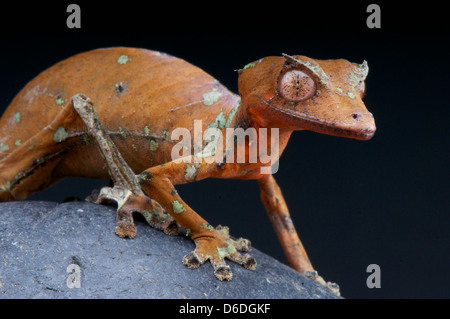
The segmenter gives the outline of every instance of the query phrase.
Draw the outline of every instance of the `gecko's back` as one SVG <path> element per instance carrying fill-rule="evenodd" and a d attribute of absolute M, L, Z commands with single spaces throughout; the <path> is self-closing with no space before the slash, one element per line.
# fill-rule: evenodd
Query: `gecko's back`
<path fill-rule="evenodd" d="M 157 52 L 141 49 L 118 47 L 120 48 L 100 49 L 79 54 L 62 61 L 44 71 L 26 85 L 14 99 L 0 120 L 0 158 L 4 158 L 18 146 L 45 128 L 70 101 L 75 94 L 82 93 L 90 97 L 94 103 L 99 116 L 104 126 L 126 158 L 130 160 L 130 165 L 138 170 L 169 160 L 171 147 L 170 134 L 173 129 L 179 127 L 192 129 L 194 119 L 202 119 L 204 129 L 213 121 L 220 112 L 228 114 L 239 101 L 239 97 L 231 93 L 207 73 L 181 59 Z"/>

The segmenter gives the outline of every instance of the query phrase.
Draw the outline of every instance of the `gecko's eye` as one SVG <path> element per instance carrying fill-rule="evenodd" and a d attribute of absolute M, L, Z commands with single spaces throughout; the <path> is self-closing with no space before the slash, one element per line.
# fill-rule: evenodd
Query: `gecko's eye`
<path fill-rule="evenodd" d="M 284 98 L 290 101 L 302 101 L 307 99 L 311 97 L 315 94 L 316 90 L 316 85 L 314 80 L 310 76 L 303 72 L 299 70 L 290 70 L 283 74 L 279 82 L 279 91 Z"/>

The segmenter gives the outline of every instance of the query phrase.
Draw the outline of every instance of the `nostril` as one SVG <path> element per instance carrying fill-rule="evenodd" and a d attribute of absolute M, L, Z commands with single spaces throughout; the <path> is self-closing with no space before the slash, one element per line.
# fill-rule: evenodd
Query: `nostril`
<path fill-rule="evenodd" d="M 358 119 L 361 115 L 357 113 L 352 113 L 351 115 L 353 119 Z"/>

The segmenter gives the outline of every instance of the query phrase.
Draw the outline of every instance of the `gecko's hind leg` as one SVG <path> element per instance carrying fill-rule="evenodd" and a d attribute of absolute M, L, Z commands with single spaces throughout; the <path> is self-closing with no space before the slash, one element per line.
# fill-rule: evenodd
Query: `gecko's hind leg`
<path fill-rule="evenodd" d="M 122 157 L 115 145 L 107 134 L 105 133 L 99 120 L 92 102 L 89 98 L 82 94 L 78 94 L 73 97 L 73 105 L 85 124 L 89 134 L 94 137 L 98 145 L 99 150 L 105 160 L 109 172 L 114 183 L 114 187 L 106 187 L 102 188 L 97 196 L 91 196 L 90 199 L 98 204 L 113 201 L 117 203 L 117 219 L 116 234 L 122 237 L 126 237 L 133 238 L 136 234 L 136 229 L 133 218 L 133 213 L 140 213 L 150 225 L 158 229 L 162 230 L 167 234 L 173 235 L 178 234 L 179 229 L 178 225 L 172 217 L 166 213 L 158 203 L 144 194 L 141 189 L 137 177 Z"/>
<path fill-rule="evenodd" d="M 60 180 L 63 176 L 58 175 L 55 171 L 61 161 L 70 150 L 76 138 L 74 137 L 78 131 L 83 129 L 83 123 L 78 115 L 74 110 L 71 103 L 68 103 L 56 116 L 49 124 L 27 140 L 20 143 L 8 154 L 0 160 L 0 201 L 5 201 L 22 200 L 36 192 L 41 191 Z"/>

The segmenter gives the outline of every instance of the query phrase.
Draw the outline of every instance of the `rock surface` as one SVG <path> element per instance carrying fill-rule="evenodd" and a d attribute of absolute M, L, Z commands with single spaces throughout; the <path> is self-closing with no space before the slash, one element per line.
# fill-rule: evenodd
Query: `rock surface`
<path fill-rule="evenodd" d="M 157 298 L 176 299 L 187 298 L 202 299 L 209 298 L 250 299 L 337 298 L 334 294 L 309 279 L 254 248 L 251 253 L 259 263 L 255 271 L 250 271 L 229 261 L 233 274 L 233 280 L 229 282 L 220 282 L 214 276 L 211 265 L 206 263 L 196 270 L 190 270 L 181 263 L 183 256 L 194 249 L 194 244 L 190 239 L 183 236 L 169 236 L 141 222 L 135 222 L 138 230 L 135 239 L 121 239 L 115 235 L 115 208 L 84 202 L 73 202 L 65 203 L 24 201 L 24 202 L 0 203 L 0 298 Z"/>

